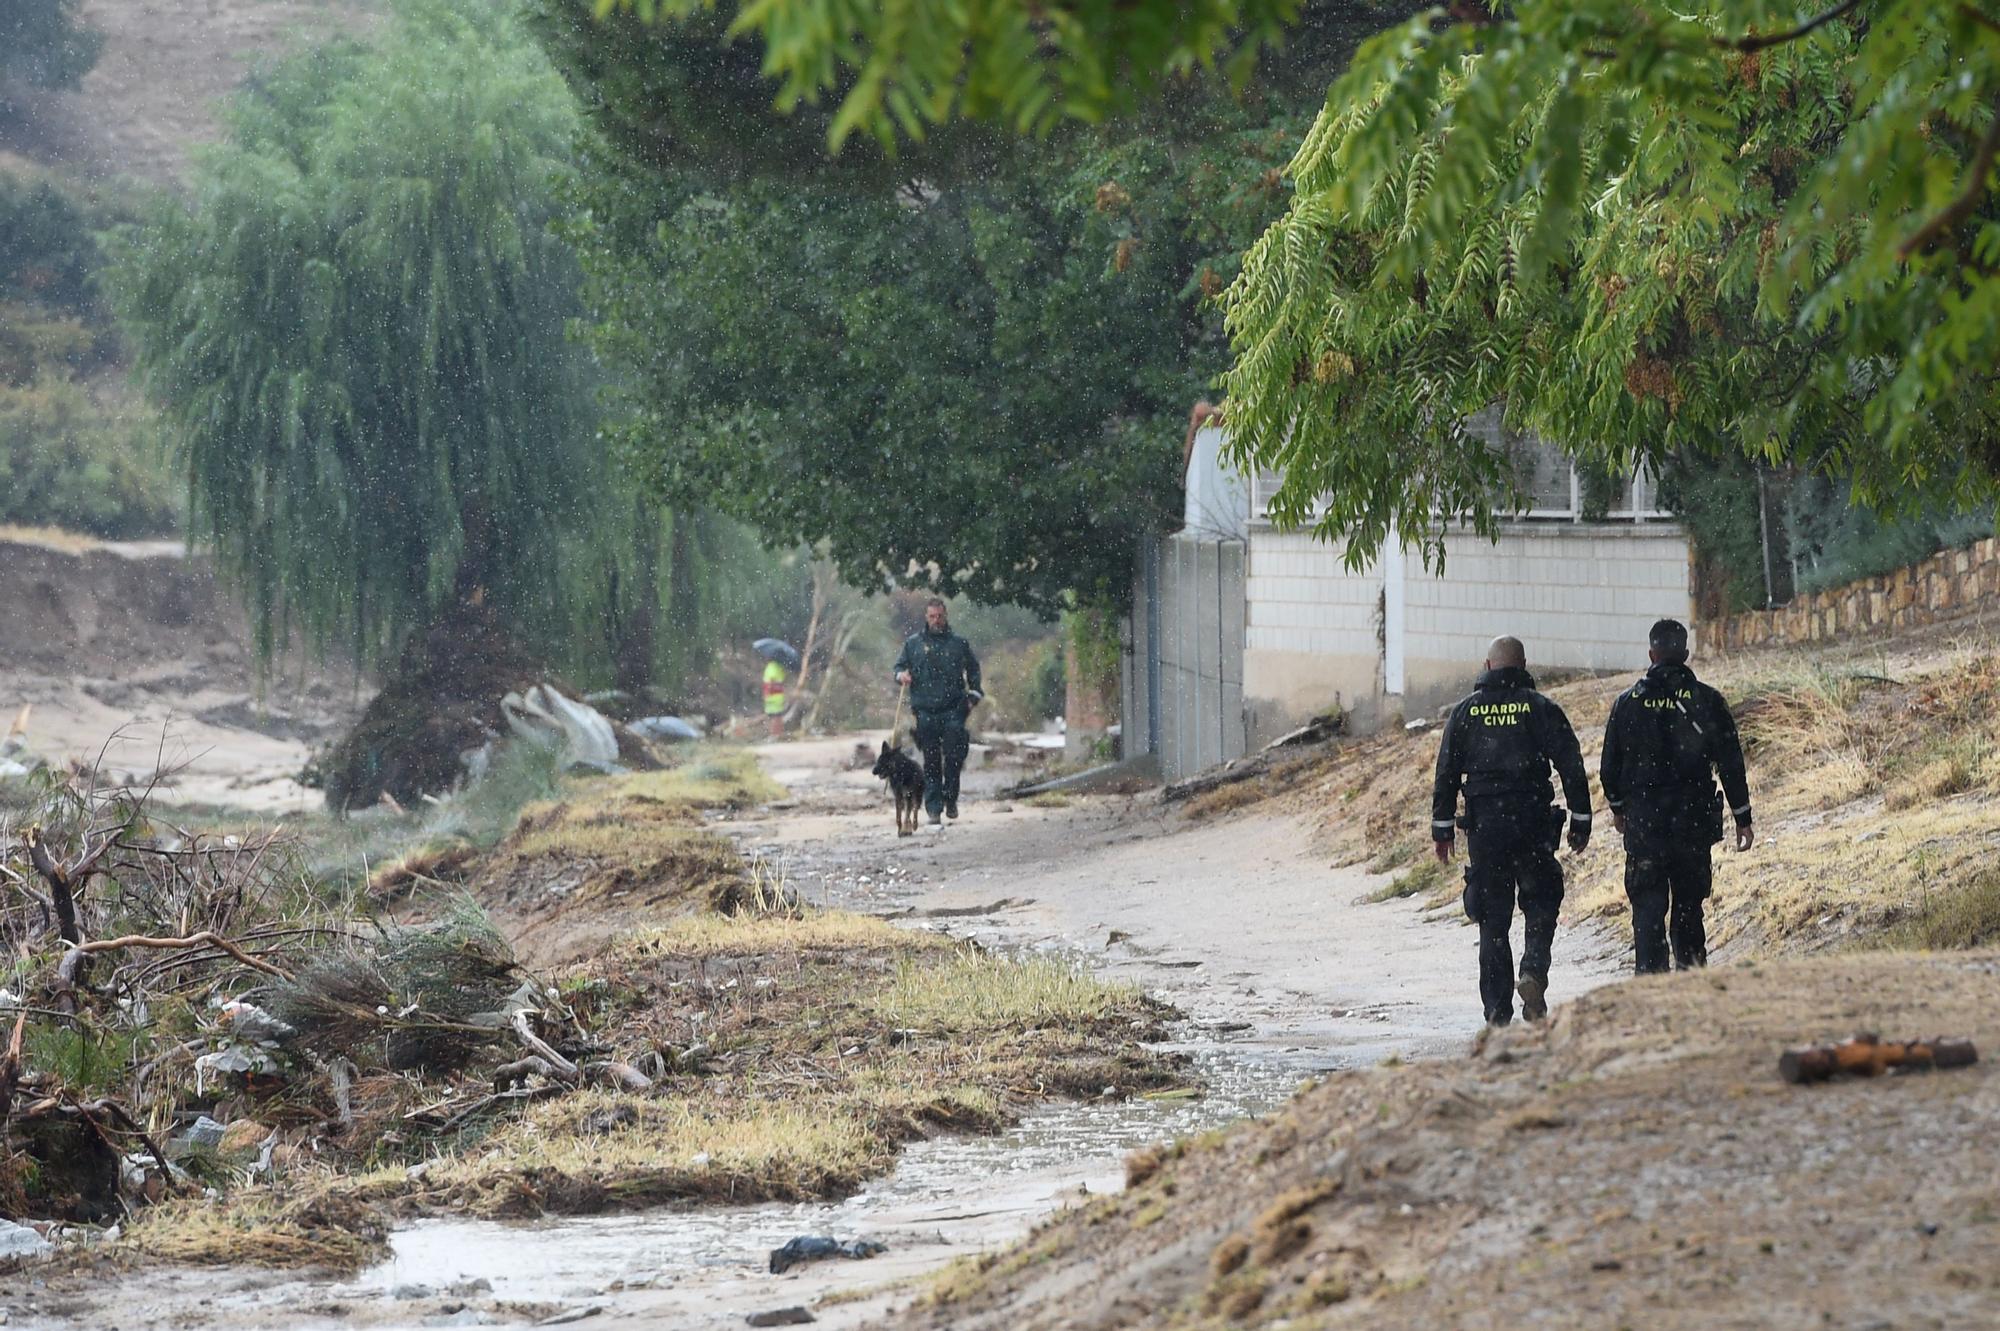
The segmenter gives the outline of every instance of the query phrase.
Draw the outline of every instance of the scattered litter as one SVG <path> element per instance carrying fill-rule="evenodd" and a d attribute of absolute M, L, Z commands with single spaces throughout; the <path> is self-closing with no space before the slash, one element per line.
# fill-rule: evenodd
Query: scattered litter
<path fill-rule="evenodd" d="M 1963 1067 L 1977 1063 L 1977 1052 L 1970 1039 L 1939 1037 L 1923 1040 L 1885 1042 L 1868 1032 L 1844 1041 L 1794 1047 L 1782 1052 L 1779 1063 L 1780 1076 L 1794 1084 L 1829 1080 L 1843 1074 L 1871 1077 L 1887 1073 Z"/>
<path fill-rule="evenodd" d="M 188 1147 L 212 1149 L 219 1147 L 226 1132 L 225 1125 L 203 1114 L 190 1126 L 185 1134 L 177 1140 L 179 1144 Z"/>
<path fill-rule="evenodd" d="M 52 1252 L 52 1244 L 33 1228 L 0 1219 L 0 1260 L 22 1260 L 43 1257 Z"/>
<path fill-rule="evenodd" d="M 795 1265 L 837 1257 L 858 1260 L 868 1259 L 887 1251 L 886 1244 L 864 1240 L 854 1240 L 844 1244 L 828 1236 L 799 1236 L 787 1242 L 783 1247 L 772 1250 L 768 1261 L 771 1274 L 781 1274 Z"/>
<path fill-rule="evenodd" d="M 704 737 L 704 732 L 700 726 L 678 716 L 653 716 L 643 718 L 631 723 L 628 728 L 640 736 L 649 740 L 668 742 L 694 741 Z"/>

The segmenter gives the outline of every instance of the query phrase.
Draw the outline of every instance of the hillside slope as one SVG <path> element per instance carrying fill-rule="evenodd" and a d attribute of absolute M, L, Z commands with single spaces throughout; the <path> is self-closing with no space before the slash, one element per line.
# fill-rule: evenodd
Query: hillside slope
<path fill-rule="evenodd" d="M 0 159 L 6 150 L 91 180 L 133 179 L 154 185 L 172 185 L 183 180 L 193 151 L 220 135 L 218 101 L 241 83 L 259 59 L 276 55 L 316 36 L 363 31 L 380 5 L 374 0 L 84 0 L 80 10 L 84 22 L 106 35 L 101 57 L 76 91 L 34 94 L 24 98 L 31 116 L 9 142 L 0 138 Z"/>
<path fill-rule="evenodd" d="M 2000 887 L 1991 864 L 2000 843 L 2000 717 L 1990 703 L 2000 690 L 2000 626 L 1974 620 L 1895 640 L 1808 652 L 1780 651 L 1693 662 L 1700 676 L 1722 689 L 1737 713 L 1747 752 L 1759 843 L 1747 856 L 1717 850 L 1710 953 L 1719 960 L 1778 951 L 1813 952 L 1882 938 L 1948 947 L 2000 939 Z M 1429 893 L 1441 907 L 1455 910 L 1462 856 L 1443 870 L 1429 856 L 1429 791 L 1439 735 L 1434 728 L 1362 739 L 1240 787 L 1226 787 L 1190 808 L 1190 815 L 1218 817 L 1261 807 L 1301 811 L 1315 822 L 1321 842 L 1338 860 L 1401 873 L 1398 894 Z M 1568 875 L 1567 920 L 1600 917 L 1624 928 L 1623 852 L 1609 824 L 1595 774 L 1609 703 L 1637 677 L 1575 679 L 1547 690 L 1568 712 L 1581 740 L 1602 828 L 1587 852 L 1562 857 Z M 1988 930 L 1967 922 L 1989 896 L 1995 898 Z"/>

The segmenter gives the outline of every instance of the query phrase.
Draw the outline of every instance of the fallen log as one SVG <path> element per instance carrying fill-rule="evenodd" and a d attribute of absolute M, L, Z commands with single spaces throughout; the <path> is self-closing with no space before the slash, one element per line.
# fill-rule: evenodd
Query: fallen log
<path fill-rule="evenodd" d="M 1844 1074 L 1871 1077 L 1888 1072 L 1954 1068 L 1972 1065 L 1977 1061 L 1976 1049 L 1970 1039 L 1938 1037 L 1906 1041 L 1882 1041 L 1873 1033 L 1863 1033 L 1845 1041 L 1800 1046 L 1784 1050 L 1779 1061 L 1780 1076 L 1792 1084 L 1825 1081 Z"/>
<path fill-rule="evenodd" d="M 1261 754 L 1253 758 L 1235 759 L 1183 781 L 1167 785 L 1162 792 L 1162 801 L 1168 803 L 1179 802 L 1198 795 L 1265 775 L 1270 771 L 1272 764 L 1269 756 Z"/>

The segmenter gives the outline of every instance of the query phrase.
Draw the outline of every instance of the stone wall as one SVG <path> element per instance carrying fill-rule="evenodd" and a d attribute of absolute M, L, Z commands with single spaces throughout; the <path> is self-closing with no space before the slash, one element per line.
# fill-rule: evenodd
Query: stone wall
<path fill-rule="evenodd" d="M 1711 640 L 1725 652 L 1771 644 L 1805 644 L 1920 627 L 2000 605 L 2000 539 L 1988 538 L 1964 547 L 1943 551 L 1921 562 L 1890 573 L 1795 598 L 1789 605 L 1772 610 L 1741 613 L 1703 627 L 1704 646 Z"/>

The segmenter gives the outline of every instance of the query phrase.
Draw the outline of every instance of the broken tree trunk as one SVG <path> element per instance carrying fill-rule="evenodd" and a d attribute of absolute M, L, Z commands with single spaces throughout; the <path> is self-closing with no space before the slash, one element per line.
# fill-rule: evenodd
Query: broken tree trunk
<path fill-rule="evenodd" d="M 1975 1047 L 1969 1039 L 1939 1037 L 1923 1040 L 1882 1042 L 1874 1034 L 1861 1034 L 1845 1041 L 1795 1047 L 1782 1052 L 1778 1068 L 1785 1081 L 1795 1084 L 1828 1080 L 1842 1074 L 1873 1077 L 1892 1070 L 1919 1070 L 1968 1066 L 1978 1061 Z"/>

